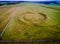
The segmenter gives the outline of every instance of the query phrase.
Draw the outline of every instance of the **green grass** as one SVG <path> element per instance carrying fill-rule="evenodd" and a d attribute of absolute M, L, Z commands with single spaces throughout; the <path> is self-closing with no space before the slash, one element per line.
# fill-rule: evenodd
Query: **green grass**
<path fill-rule="evenodd" d="M 0 34 L 1 32 L 4 28 L 8 22 L 10 18 L 9 15 L 10 17 L 10 13 L 7 11 L 9 10 L 13 7 L 9 6 L 11 7 L 7 6 L 4 6 L 0 7 Z"/>
<path fill-rule="evenodd" d="M 37 40 L 38 38 L 39 40 L 51 40 L 52 38 L 53 40 L 56 39 L 57 40 L 57 39 L 60 39 L 60 11 L 55 9 L 51 9 L 51 8 L 44 7 L 40 5 L 35 5 L 35 4 L 26 4 L 25 5 L 23 4 L 23 6 L 22 5 L 21 6 L 18 6 L 19 7 L 21 8 L 20 11 L 18 12 L 18 14 L 16 14 L 16 16 L 11 21 L 6 29 L 5 32 L 1 38 L 2 40 L 32 40 L 32 39 Z M 39 12 L 44 14 L 47 15 L 48 18 L 46 18 L 47 20 L 45 21 L 45 24 L 43 23 L 43 25 L 39 24 L 37 25 L 37 24 L 33 24 L 32 22 L 30 25 L 29 24 L 27 24 L 26 23 L 18 19 L 18 16 L 21 16 L 21 14 L 20 14 L 21 12 L 26 12 L 28 10 L 29 11 Z M 1 19 L 1 22 L 2 22 L 2 18 L 3 20 L 7 20 L 8 15 L 6 14 L 6 15 L 3 15 L 4 17 L 2 17 L 2 14 L 0 19 Z M 4 25 L 4 23 L 1 23 L 1 25 Z M 14 6 L 14 7 L 17 7 L 17 5 Z M 2 11 L 1 13 L 3 13 Z M 50 17 L 50 19 L 48 19 Z M 40 25 L 38 26 L 38 25 Z M 11 6 L 12 7 L 12 6 Z M 55 8 L 55 7 L 54 7 Z M 5 14 L 5 13 L 4 13 Z M 7 22 L 6 22 L 7 23 Z M 1 29 L 1 28 L 0 29 Z"/>
<path fill-rule="evenodd" d="M 41 6 L 52 9 L 59 10 L 60 10 L 60 6 L 56 6 L 46 5 L 41 5 Z"/>
<path fill-rule="evenodd" d="M 0 14 L 0 32 L 1 32 L 3 28 L 4 28 L 8 21 L 8 14 L 4 13 L 2 14 Z M 1 13 L 2 13 L 2 12 L 1 11 Z"/>

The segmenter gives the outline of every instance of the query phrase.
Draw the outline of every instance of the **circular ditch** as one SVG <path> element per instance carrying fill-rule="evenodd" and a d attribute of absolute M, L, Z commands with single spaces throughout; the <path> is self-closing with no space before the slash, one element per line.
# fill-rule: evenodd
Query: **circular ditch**
<path fill-rule="evenodd" d="M 38 24 L 42 25 L 42 21 L 44 23 L 47 18 L 47 16 L 46 15 L 42 13 L 31 12 L 28 12 L 20 14 L 22 16 L 18 16 L 18 19 L 23 22 L 27 24 L 40 25 Z"/>

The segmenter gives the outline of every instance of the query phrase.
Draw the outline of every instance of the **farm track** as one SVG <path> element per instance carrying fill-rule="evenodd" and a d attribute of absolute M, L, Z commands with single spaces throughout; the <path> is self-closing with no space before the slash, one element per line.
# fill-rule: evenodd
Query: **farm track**
<path fill-rule="evenodd" d="M 12 9 L 7 12 L 10 13 L 11 13 L 9 17 L 10 17 L 10 19 L 4 28 L 0 35 L 0 39 L 1 37 L 4 33 L 6 28 L 7 28 L 9 24 L 16 15 L 16 12 L 18 12 L 19 7 L 14 7 L 16 8 L 13 7 Z"/>
<path fill-rule="evenodd" d="M 25 10 L 23 10 L 24 8 L 23 9 L 20 8 L 20 6 L 13 9 L 14 9 L 9 11 L 10 15 L 9 17 L 12 18 L 8 22 L 4 28 L 1 34 L 0 35 L 1 38 L 3 36 L 3 39 L 4 39 L 4 36 L 3 35 L 5 35 L 6 36 L 7 35 L 7 37 L 9 38 L 9 34 L 11 35 L 10 33 L 8 33 L 9 32 L 8 29 L 5 28 L 10 28 L 11 29 L 10 32 L 13 32 L 13 34 L 11 34 L 15 36 L 14 33 L 17 32 L 16 35 L 18 38 L 20 34 L 19 34 L 20 32 L 19 31 L 17 32 L 17 30 L 15 30 L 15 27 L 16 27 L 16 29 L 18 29 L 19 30 L 20 29 L 20 30 L 23 30 L 19 28 L 20 27 L 20 25 L 23 26 L 20 24 L 20 22 L 18 22 L 18 20 L 15 18 L 17 16 L 20 15 L 19 18 L 21 17 L 20 12 L 22 11 L 22 14 L 23 12 L 26 12 L 26 9 L 29 9 L 30 11 L 29 6 L 26 8 L 26 6 L 22 6 L 25 7 Z M 40 8 L 41 11 L 40 12 L 42 12 L 42 13 L 40 13 L 42 16 L 44 16 L 44 20 L 48 18 L 45 16 L 46 14 L 49 14 L 50 15 L 49 12 L 53 13 L 53 12 L 55 12 L 55 10 L 56 10 L 56 12 L 59 12 L 56 9 L 54 10 L 53 8 L 49 8 L 49 7 L 42 6 Z M 20 19 L 22 21 L 24 20 L 23 17 Z M 21 31 L 21 34 L 23 32 L 24 35 L 24 32 L 23 32 L 25 30 Z M 47 11 L 45 15 L 45 9 Z M 10 24 L 12 24 L 11 27 L 9 27 Z M 14 21 L 13 24 L 12 23 L 11 21 Z M 16 26 L 15 27 L 13 27 L 16 24 Z M 50 11 L 47 11 L 47 10 L 50 10 Z M 13 11 L 10 13 L 10 11 Z M 17 22 L 15 22 L 15 20 L 16 20 Z M 50 28 L 54 30 L 53 28 Z M 33 34 L 35 30 L 33 31 Z M 35 7 L 33 6 L 32 8 Z M 27 25 L 26 27 L 28 27 Z M 30 29 L 32 29 L 31 27 Z M 43 9 L 43 12 L 42 12 Z M 8 36 L 7 33 L 8 33 Z M 13 36 L 10 36 L 13 37 Z M 20 10 L 22 10 L 20 11 Z M 44 13 L 42 14 L 42 13 Z M 14 24 L 14 23 L 16 23 Z M 57 30 L 55 29 L 55 30 Z M 4 33 L 6 33 L 4 34 Z M 35 8 L 34 8 L 35 9 Z M 38 10 L 39 10 L 39 9 Z M 15 19 L 14 19 L 15 18 Z M 18 23 L 17 22 L 18 22 Z M 50 24 L 49 24 L 50 25 Z M 19 29 L 18 28 L 19 28 Z M 28 29 L 29 29 L 29 28 Z M 13 30 L 14 30 L 14 31 Z M 7 32 L 6 31 L 7 31 Z M 53 31 L 52 31 L 53 32 Z M 18 32 L 19 32 L 19 33 Z M 28 32 L 29 33 L 29 32 Z M 31 33 L 32 34 L 32 33 Z M 5 35 L 6 34 L 6 35 Z M 24 36 L 23 36 L 24 37 Z M 33 36 L 34 37 L 34 36 Z M 28 37 L 27 38 L 28 38 Z M 16 39 L 17 39 L 17 38 Z"/>
<path fill-rule="evenodd" d="M 13 15 L 10 15 L 11 11 L 12 13 L 14 9 L 14 7 L 2 7 L 4 8 L 0 8 L 0 33 L 1 31 L 5 26 L 11 17 Z"/>

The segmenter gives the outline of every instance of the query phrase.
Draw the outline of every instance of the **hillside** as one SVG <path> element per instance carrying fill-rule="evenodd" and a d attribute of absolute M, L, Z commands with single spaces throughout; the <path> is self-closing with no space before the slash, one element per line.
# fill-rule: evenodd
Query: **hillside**
<path fill-rule="evenodd" d="M 0 9 L 0 39 L 3 40 L 60 40 L 60 6 L 54 7 L 56 6 L 50 6 L 42 4 L 27 3 L 22 3 L 20 4 L 13 5 L 1 6 Z"/>

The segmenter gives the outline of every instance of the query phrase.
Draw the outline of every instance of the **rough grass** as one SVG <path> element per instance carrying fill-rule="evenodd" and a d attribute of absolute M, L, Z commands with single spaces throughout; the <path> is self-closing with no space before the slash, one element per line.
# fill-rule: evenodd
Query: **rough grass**
<path fill-rule="evenodd" d="M 24 4 L 26 5 L 22 4 L 24 5 L 19 7 L 21 8 L 19 13 L 17 14 L 16 15 L 12 20 L 6 29 L 5 32 L 1 38 L 3 40 L 32 40 L 33 39 L 38 40 L 36 39 L 43 40 L 49 40 L 53 39 L 54 40 L 55 39 L 57 39 L 55 40 L 60 39 L 60 24 L 59 26 L 60 22 L 60 11 L 58 11 L 54 9 L 43 7 L 38 5 L 34 5 L 28 4 L 29 5 Z M 21 13 L 26 12 L 28 10 L 36 12 L 40 12 L 43 13 L 49 17 L 51 17 L 51 19 L 46 19 L 48 20 L 44 22 L 46 22 L 46 24 L 42 23 L 45 25 L 42 25 L 41 27 L 41 24 L 39 24 L 40 26 L 36 25 L 37 24 L 29 25 L 22 21 L 18 19 L 18 16 L 21 16 L 20 12 Z M 7 21 L 7 18 L 6 19 Z M 2 23 L 2 25 L 3 25 L 3 24 Z"/>
<path fill-rule="evenodd" d="M 8 22 L 10 18 L 10 15 L 11 11 L 8 11 L 13 7 L 9 6 L 11 7 L 6 6 L 2 6 L 1 8 L 0 6 L 0 34 L 1 32 L 4 28 Z"/>
<path fill-rule="evenodd" d="M 1 32 L 3 28 L 4 28 L 7 23 L 9 18 L 8 17 L 9 15 L 5 13 L 2 14 L 2 11 L 0 14 L 0 32 Z"/>

